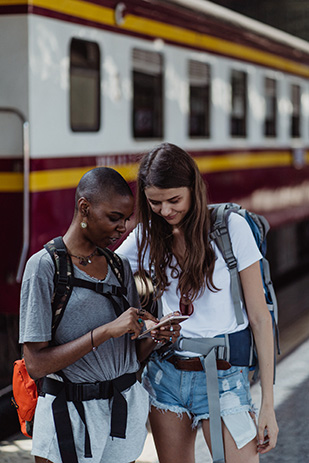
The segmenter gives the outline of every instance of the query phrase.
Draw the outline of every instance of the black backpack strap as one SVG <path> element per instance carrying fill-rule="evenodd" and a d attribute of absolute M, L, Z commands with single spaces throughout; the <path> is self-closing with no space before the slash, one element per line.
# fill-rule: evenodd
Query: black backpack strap
<path fill-rule="evenodd" d="M 98 248 L 100 253 L 104 255 L 105 256 L 113 271 L 118 280 L 122 287 L 124 287 L 124 269 L 122 259 L 114 252 L 107 248 L 101 249 L 103 248 Z"/>
<path fill-rule="evenodd" d="M 107 248 L 101 249 L 103 248 L 98 248 L 101 253 L 105 256 L 121 286 L 122 290 L 122 292 L 121 296 L 123 300 L 125 310 L 130 307 L 130 304 L 126 297 L 127 293 L 127 289 L 124 285 L 124 268 L 122 260 L 119 255 Z"/>
<path fill-rule="evenodd" d="M 81 287 L 92 290 L 108 298 L 112 304 L 117 317 L 123 313 L 123 310 L 118 302 L 114 298 L 115 296 L 122 299 L 124 310 L 130 307 L 129 301 L 126 299 L 127 290 L 124 284 L 124 273 L 123 262 L 119 256 L 108 249 L 104 249 L 98 248 L 100 253 L 105 256 L 121 286 L 111 285 L 100 282 L 92 282 L 87 280 L 79 279 L 74 277 L 74 267 L 70 256 L 67 251 L 66 247 L 61 236 L 60 236 L 43 245 L 52 257 L 55 267 L 54 285 L 55 287 L 52 302 L 52 310 L 53 314 L 52 327 L 52 340 L 60 322 L 74 286 Z"/>
<path fill-rule="evenodd" d="M 74 276 L 73 266 L 71 258 L 68 253 L 62 238 L 60 235 L 59 237 L 55 238 L 44 245 L 44 248 L 48 251 L 52 258 L 55 266 L 54 287 L 54 292 L 52 302 L 52 310 L 53 314 L 52 325 L 52 340 L 56 330 L 60 322 L 69 299 L 73 288 L 70 283 L 70 278 Z"/>

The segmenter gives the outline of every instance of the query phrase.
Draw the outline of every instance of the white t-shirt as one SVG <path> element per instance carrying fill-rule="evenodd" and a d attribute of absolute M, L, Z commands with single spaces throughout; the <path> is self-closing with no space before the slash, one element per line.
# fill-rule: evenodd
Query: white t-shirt
<path fill-rule="evenodd" d="M 230 275 L 227 266 L 221 253 L 213 242 L 216 258 L 213 279 L 213 283 L 220 291 L 212 292 L 207 288 L 201 296 L 193 302 L 194 311 L 189 319 L 181 323 L 181 334 L 185 337 L 213 337 L 220 334 L 231 333 L 244 329 L 248 324 L 248 320 L 245 308 L 243 310 L 245 323 L 241 325 L 237 325 L 231 293 L 230 284 Z M 231 213 L 228 220 L 228 227 L 234 254 L 237 260 L 237 267 L 239 272 L 260 260 L 262 256 L 256 244 L 249 226 L 244 218 L 235 213 Z M 163 311 L 163 315 L 179 310 L 179 294 L 177 291 L 177 279 L 173 278 L 171 274 L 171 269 L 167 268 L 168 279 L 171 283 L 162 296 Z M 138 270 L 137 255 L 137 248 L 136 235 L 138 232 L 138 226 L 130 234 L 117 250 L 117 253 L 127 256 L 134 274 Z M 148 269 L 148 254 L 145 255 L 145 268 Z M 175 264 L 176 258 L 173 263 Z"/>

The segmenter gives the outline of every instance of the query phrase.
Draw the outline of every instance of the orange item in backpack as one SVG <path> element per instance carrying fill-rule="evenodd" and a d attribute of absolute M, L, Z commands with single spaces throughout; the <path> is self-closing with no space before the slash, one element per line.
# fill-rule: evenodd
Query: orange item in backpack
<path fill-rule="evenodd" d="M 29 375 L 27 371 L 24 359 L 20 359 L 14 362 L 13 377 L 12 381 L 13 393 L 12 401 L 15 406 L 17 411 L 22 433 L 28 437 L 32 437 L 33 420 L 38 397 L 37 387 L 36 383 Z"/>

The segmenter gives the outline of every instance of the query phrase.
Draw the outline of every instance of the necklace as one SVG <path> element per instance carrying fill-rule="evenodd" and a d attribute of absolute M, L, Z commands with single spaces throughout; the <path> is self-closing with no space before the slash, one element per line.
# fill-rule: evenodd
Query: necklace
<path fill-rule="evenodd" d="M 85 266 L 86 266 L 91 263 L 92 263 L 91 258 L 95 255 L 97 254 L 97 247 L 92 253 L 87 256 L 80 256 L 74 255 L 69 253 L 70 256 L 75 258 L 79 259 L 79 264 Z"/>

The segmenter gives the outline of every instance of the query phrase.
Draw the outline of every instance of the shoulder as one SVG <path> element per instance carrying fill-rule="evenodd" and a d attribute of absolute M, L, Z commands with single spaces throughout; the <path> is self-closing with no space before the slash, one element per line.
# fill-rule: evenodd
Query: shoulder
<path fill-rule="evenodd" d="M 228 227 L 230 235 L 232 240 L 236 237 L 249 237 L 249 239 L 253 236 L 252 231 L 246 219 L 239 214 L 235 212 L 233 212 L 229 214 L 228 221 Z"/>
<path fill-rule="evenodd" d="M 236 212 L 231 212 L 229 215 L 228 219 L 228 223 L 230 227 L 242 227 L 240 228 L 246 227 L 246 226 L 250 228 L 245 218 Z"/>
<path fill-rule="evenodd" d="M 240 215 L 236 213 L 231 213 L 228 220 L 228 225 L 230 237 L 234 254 L 237 259 L 238 263 L 238 270 L 240 271 L 254 263 L 262 258 L 262 256 L 257 246 L 254 236 L 250 227 L 248 223 L 245 218 Z"/>
<path fill-rule="evenodd" d="M 54 264 L 51 257 L 48 252 L 44 248 L 31 256 L 27 262 L 24 273 L 23 279 L 24 281 L 31 278 L 36 277 L 44 278 L 53 277 L 55 269 Z"/>

